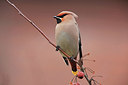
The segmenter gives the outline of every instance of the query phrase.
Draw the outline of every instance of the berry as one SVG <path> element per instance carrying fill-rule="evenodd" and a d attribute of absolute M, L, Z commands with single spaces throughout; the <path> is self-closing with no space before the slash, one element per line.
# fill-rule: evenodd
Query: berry
<path fill-rule="evenodd" d="M 80 85 L 80 83 L 76 82 L 78 83 L 73 83 L 73 85 Z"/>
<path fill-rule="evenodd" d="M 81 79 L 84 77 L 84 73 L 82 72 L 78 72 L 77 75 L 78 78 Z"/>

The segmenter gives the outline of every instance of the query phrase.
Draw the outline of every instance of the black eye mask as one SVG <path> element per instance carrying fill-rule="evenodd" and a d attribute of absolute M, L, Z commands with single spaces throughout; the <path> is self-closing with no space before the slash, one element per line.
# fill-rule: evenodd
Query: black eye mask
<path fill-rule="evenodd" d="M 57 18 L 56 21 L 57 19 L 57 24 L 61 23 L 63 21 L 61 19 Z"/>

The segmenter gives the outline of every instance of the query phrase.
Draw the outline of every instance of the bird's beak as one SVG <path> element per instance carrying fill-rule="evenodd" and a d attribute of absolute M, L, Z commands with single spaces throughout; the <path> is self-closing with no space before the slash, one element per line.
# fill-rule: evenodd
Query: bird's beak
<path fill-rule="evenodd" d="M 53 18 L 56 18 L 58 16 L 53 16 Z"/>
<path fill-rule="evenodd" d="M 53 17 L 53 18 L 58 19 L 60 17 L 54 16 Z"/>
<path fill-rule="evenodd" d="M 57 16 L 52 17 L 55 18 L 57 20 L 57 24 L 61 22 L 62 22 L 61 18 Z"/>

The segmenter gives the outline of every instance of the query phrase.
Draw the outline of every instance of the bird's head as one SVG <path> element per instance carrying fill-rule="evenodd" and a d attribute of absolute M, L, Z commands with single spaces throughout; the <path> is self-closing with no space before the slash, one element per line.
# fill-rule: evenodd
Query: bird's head
<path fill-rule="evenodd" d="M 61 23 L 62 22 L 70 20 L 74 20 L 78 18 L 78 17 L 75 13 L 68 11 L 63 11 L 61 12 L 56 16 L 53 17 L 57 20 L 57 24 Z"/>

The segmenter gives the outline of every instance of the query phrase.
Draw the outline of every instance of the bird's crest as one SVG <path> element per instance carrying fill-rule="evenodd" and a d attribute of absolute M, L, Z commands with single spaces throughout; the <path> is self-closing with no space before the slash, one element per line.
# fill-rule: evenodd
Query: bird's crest
<path fill-rule="evenodd" d="M 76 14 L 70 11 L 64 11 L 60 12 L 57 16 L 61 16 L 70 14 L 71 15 L 77 19 L 78 17 Z"/>

